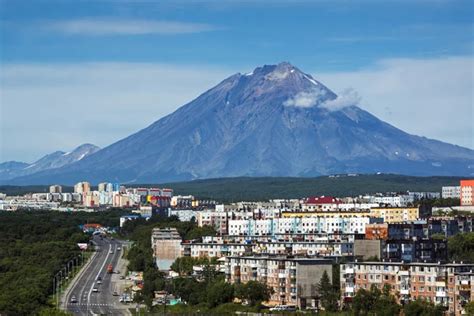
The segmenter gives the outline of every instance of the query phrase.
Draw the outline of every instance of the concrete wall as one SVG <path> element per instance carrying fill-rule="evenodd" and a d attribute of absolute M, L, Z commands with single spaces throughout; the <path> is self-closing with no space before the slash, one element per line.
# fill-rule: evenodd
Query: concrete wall
<path fill-rule="evenodd" d="M 157 266 L 160 270 L 169 270 L 171 265 L 177 258 L 181 256 L 181 240 L 156 240 L 154 247 L 154 253 Z"/>
<path fill-rule="evenodd" d="M 355 240 L 354 243 L 354 256 L 357 257 L 361 257 L 364 259 L 375 256 L 380 259 L 382 258 L 382 254 L 383 242 L 382 240 Z"/>
<path fill-rule="evenodd" d="M 296 276 L 297 280 L 297 285 L 298 305 L 301 309 L 301 307 L 310 307 L 318 295 L 317 287 L 323 275 L 324 271 L 326 271 L 332 284 L 332 264 L 331 262 L 319 264 L 297 262 L 297 272 Z"/>

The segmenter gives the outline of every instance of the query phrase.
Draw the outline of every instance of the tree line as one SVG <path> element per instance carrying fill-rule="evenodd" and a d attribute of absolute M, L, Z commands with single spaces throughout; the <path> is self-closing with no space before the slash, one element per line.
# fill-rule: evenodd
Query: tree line
<path fill-rule="evenodd" d="M 122 212 L 117 211 L 98 213 L 64 213 L 49 211 L 19 211 L 15 212 L 0 212 L 0 315 L 35 315 L 42 314 L 46 315 L 61 314 L 53 309 L 53 303 L 51 299 L 53 291 L 53 276 L 70 260 L 78 256 L 80 252 L 77 243 L 88 242 L 89 237 L 80 230 L 79 225 L 88 222 L 94 222 L 106 225 L 117 225 Z"/>

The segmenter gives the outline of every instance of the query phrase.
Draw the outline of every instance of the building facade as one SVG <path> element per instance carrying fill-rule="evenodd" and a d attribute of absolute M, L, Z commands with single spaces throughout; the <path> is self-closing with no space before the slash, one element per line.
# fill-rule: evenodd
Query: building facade
<path fill-rule="evenodd" d="M 447 264 L 431 263 L 414 263 L 386 262 L 354 262 L 341 265 L 340 273 L 341 291 L 343 302 L 350 302 L 359 289 L 369 289 L 373 286 L 382 289 L 386 285 L 390 286 L 391 292 L 401 304 L 420 298 L 438 305 L 446 306 L 449 315 L 462 315 L 465 304 L 473 300 L 474 286 L 474 264 L 452 263 Z"/>
<path fill-rule="evenodd" d="M 282 256 L 240 256 L 236 257 L 228 257 L 226 263 L 226 281 L 232 283 L 245 283 L 252 280 L 262 282 L 274 290 L 268 303 L 272 305 L 294 305 L 300 308 L 317 307 L 319 294 L 317 288 L 317 284 L 319 283 L 325 271 L 332 280 L 332 260 L 288 257 Z"/>
<path fill-rule="evenodd" d="M 172 264 L 175 260 L 181 256 L 181 244 L 182 240 L 176 228 L 154 228 L 152 232 L 151 241 L 153 252 L 153 256 L 155 260 L 156 266 L 161 270 L 169 270 Z"/>
<path fill-rule="evenodd" d="M 460 183 L 460 198 L 461 206 L 473 206 L 474 204 L 474 180 L 461 180 Z"/>

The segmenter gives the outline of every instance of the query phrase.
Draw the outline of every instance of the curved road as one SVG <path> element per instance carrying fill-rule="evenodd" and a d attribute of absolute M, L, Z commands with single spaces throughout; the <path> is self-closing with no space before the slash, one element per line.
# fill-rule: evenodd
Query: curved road
<path fill-rule="evenodd" d="M 115 279 L 116 267 L 122 252 L 116 249 L 123 246 L 123 242 L 95 236 L 94 241 L 96 244 L 97 251 L 94 256 L 76 281 L 72 286 L 65 296 L 63 305 L 66 310 L 76 315 L 130 315 L 128 308 L 130 307 L 119 302 L 119 296 L 113 296 L 114 291 L 119 291 L 116 288 L 116 280 L 112 280 L 113 275 Z M 114 274 L 107 274 L 107 267 L 110 263 L 114 268 Z M 98 276 L 102 278 L 102 284 L 97 283 Z M 71 302 L 73 295 L 77 300 L 76 304 Z M 98 289 L 98 293 L 93 291 L 94 287 Z"/>

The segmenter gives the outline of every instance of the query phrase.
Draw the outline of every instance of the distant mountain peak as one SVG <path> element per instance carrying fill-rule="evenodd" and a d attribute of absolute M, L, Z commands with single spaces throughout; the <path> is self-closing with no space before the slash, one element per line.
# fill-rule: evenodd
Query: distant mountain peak
<path fill-rule="evenodd" d="M 345 92 L 338 96 L 322 83 L 288 62 L 261 66 L 246 74 L 237 73 L 229 77 L 180 108 L 136 133 L 92 154 L 87 146 L 76 154 L 71 153 L 66 156 L 72 163 L 14 179 L 11 183 L 57 183 L 61 181 L 69 183 L 85 180 L 95 183 L 103 181 L 155 183 L 194 179 L 245 176 L 312 176 L 345 173 L 392 173 L 416 175 L 471 175 L 474 162 L 474 151 L 409 134 L 377 118 L 357 106 L 359 99 L 356 93 Z"/>
<path fill-rule="evenodd" d="M 8 162 L 0 164 L 0 180 L 6 180 L 17 177 L 24 176 L 38 172 L 63 167 L 78 161 L 100 150 L 100 148 L 92 144 L 87 143 L 79 146 L 69 152 L 57 151 L 46 155 L 31 164 L 25 163 Z"/>

